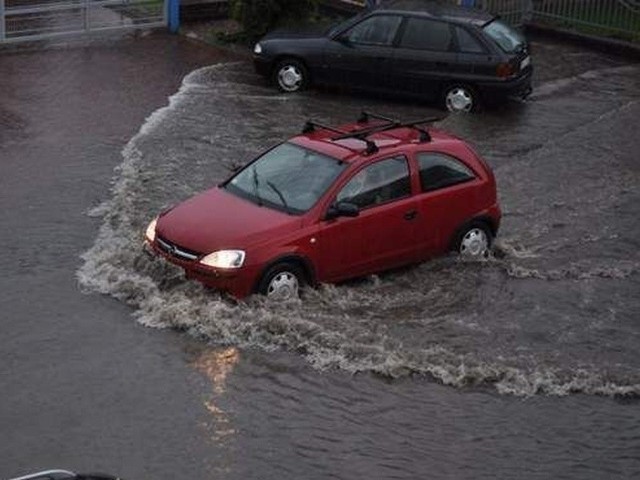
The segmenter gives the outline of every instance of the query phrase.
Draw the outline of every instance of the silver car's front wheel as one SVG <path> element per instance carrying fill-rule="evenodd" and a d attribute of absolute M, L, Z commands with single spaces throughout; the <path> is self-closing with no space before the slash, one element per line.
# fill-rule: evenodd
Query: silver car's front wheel
<path fill-rule="evenodd" d="M 284 92 L 291 93 L 304 89 L 308 82 L 308 74 L 304 65 L 296 60 L 293 59 L 281 61 L 275 69 L 275 82 L 280 90 Z"/>

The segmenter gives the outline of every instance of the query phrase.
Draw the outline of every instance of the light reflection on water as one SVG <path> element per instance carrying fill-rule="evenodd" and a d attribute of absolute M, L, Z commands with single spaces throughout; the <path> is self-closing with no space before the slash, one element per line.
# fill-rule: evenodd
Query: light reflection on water
<path fill-rule="evenodd" d="M 210 398 L 204 401 L 204 406 L 213 418 L 214 424 L 212 427 L 212 440 L 217 443 L 224 442 L 226 438 L 234 435 L 236 431 L 228 414 L 216 404 L 218 398 L 226 393 L 226 384 L 228 376 L 233 372 L 234 368 L 240 360 L 240 353 L 237 348 L 231 347 L 224 349 L 204 349 L 192 363 L 194 368 L 206 376 L 211 383 L 213 393 Z"/>

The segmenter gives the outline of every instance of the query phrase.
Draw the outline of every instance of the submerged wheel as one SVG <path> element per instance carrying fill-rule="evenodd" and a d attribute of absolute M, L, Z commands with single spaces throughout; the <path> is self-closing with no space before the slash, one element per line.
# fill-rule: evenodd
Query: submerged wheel
<path fill-rule="evenodd" d="M 279 62 L 274 70 L 274 82 L 281 91 L 289 93 L 296 92 L 304 89 L 308 85 L 309 79 L 309 75 L 307 69 L 300 61 L 293 59 L 286 59 Z"/>
<path fill-rule="evenodd" d="M 479 99 L 474 89 L 465 85 L 454 85 L 448 87 L 444 90 L 443 97 L 444 105 L 448 111 L 456 113 L 459 112 L 468 113 L 477 109 L 479 105 Z"/>
<path fill-rule="evenodd" d="M 475 222 L 461 230 L 456 242 L 455 249 L 459 254 L 467 258 L 483 258 L 487 256 L 492 242 L 492 234 L 487 225 L 481 222 Z"/>
<path fill-rule="evenodd" d="M 270 268 L 264 275 L 260 283 L 259 289 L 259 293 L 278 300 L 287 300 L 299 297 L 300 291 L 305 282 L 304 272 L 297 265 L 290 263 L 279 263 Z"/>

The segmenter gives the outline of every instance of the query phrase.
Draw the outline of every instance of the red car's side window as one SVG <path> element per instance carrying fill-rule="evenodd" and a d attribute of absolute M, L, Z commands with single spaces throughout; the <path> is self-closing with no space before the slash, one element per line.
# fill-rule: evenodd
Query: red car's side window
<path fill-rule="evenodd" d="M 336 201 L 353 203 L 361 209 L 370 207 L 408 196 L 411 194 L 409 171 L 407 160 L 404 156 L 398 156 L 377 162 L 362 169 L 345 185 L 337 195 Z"/>
<path fill-rule="evenodd" d="M 471 169 L 470 169 L 460 161 L 448 155 L 442 153 L 428 152 L 417 154 L 417 158 L 419 170 L 420 182 L 422 192 L 427 192 L 447 187 L 472 180 L 476 178 Z"/>

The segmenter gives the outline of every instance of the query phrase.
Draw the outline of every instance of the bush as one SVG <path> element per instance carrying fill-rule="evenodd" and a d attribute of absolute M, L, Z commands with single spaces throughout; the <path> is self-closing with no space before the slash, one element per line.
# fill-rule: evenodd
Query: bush
<path fill-rule="evenodd" d="M 246 35 L 250 37 L 256 38 L 264 34 L 268 31 L 276 27 L 295 23 L 308 18 L 315 14 L 318 0 L 230 0 L 230 9 L 231 17 L 241 23 Z"/>

